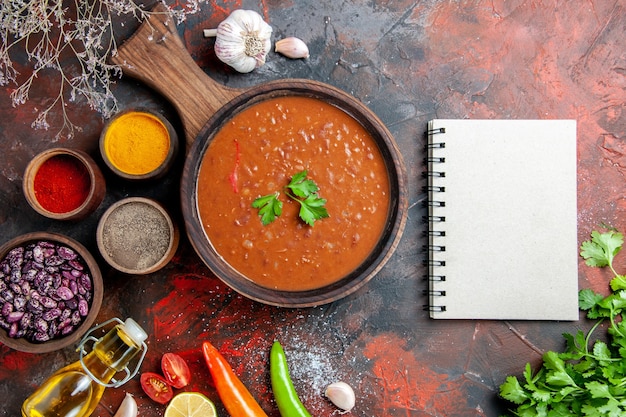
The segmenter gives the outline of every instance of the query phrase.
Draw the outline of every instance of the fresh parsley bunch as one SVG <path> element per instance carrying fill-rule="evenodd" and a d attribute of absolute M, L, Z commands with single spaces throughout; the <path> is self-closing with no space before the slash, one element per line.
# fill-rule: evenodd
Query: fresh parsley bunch
<path fill-rule="evenodd" d="M 533 373 L 530 364 L 526 364 L 522 382 L 513 376 L 508 376 L 500 388 L 500 394 L 503 398 L 516 404 L 517 408 L 512 411 L 514 415 L 526 417 L 537 416 L 555 417 L 566 416 L 607 416 L 614 417 L 626 415 L 626 324 L 623 320 L 623 313 L 626 306 L 626 276 L 617 274 L 613 266 L 613 258 L 621 250 L 623 243 L 623 235 L 615 230 L 609 230 L 605 233 L 591 232 L 591 240 L 582 243 L 580 253 L 589 267 L 609 267 L 615 276 L 610 282 L 611 294 L 606 297 L 589 289 L 584 289 L 579 292 L 579 308 L 587 312 L 587 318 L 598 320 L 591 330 L 586 334 L 579 330 L 575 335 L 563 334 L 566 341 L 566 351 L 562 353 L 548 351 L 543 356 L 543 364 L 537 372 Z M 592 335 L 599 325 L 607 318 L 609 322 L 607 342 L 591 339 Z"/>
<path fill-rule="evenodd" d="M 319 187 L 313 180 L 307 179 L 307 171 L 305 170 L 294 175 L 289 184 L 285 186 L 285 194 L 290 198 L 300 204 L 299 217 L 308 225 L 313 226 L 315 221 L 329 216 L 325 205 L 327 200 L 320 197 L 318 193 Z M 283 203 L 279 200 L 280 192 L 275 193 L 256 198 L 252 204 L 252 207 L 257 208 L 263 225 L 269 224 L 282 214 L 282 207 Z"/>

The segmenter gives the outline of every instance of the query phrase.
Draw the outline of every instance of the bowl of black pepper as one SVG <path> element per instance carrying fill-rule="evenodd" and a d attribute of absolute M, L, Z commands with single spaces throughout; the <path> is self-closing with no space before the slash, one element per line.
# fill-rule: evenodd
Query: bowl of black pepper
<path fill-rule="evenodd" d="M 131 275 L 144 275 L 156 272 L 168 264 L 175 254 L 179 243 L 179 230 L 164 207 L 155 200 L 142 197 L 128 197 L 115 203 L 107 209 L 100 219 L 96 234 L 98 247 L 102 256 L 109 265 L 123 273 Z"/>
<path fill-rule="evenodd" d="M 0 342 L 16 350 L 33 353 L 45 353 L 65 348 L 79 341 L 90 328 L 95 320 L 101 306 L 103 294 L 103 284 L 100 270 L 95 260 L 88 250 L 76 240 L 60 234 L 47 232 L 32 232 L 17 237 L 0 246 Z"/>

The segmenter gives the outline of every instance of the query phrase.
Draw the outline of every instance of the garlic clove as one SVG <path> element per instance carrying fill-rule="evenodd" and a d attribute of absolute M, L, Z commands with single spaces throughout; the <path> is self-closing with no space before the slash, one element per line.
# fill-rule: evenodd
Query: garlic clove
<path fill-rule="evenodd" d="M 339 381 L 328 385 L 325 391 L 325 395 L 334 405 L 343 410 L 347 412 L 351 410 L 355 405 L 356 397 L 355 399 L 355 394 L 351 386 L 344 382 Z"/>
<path fill-rule="evenodd" d="M 131 394 L 126 393 L 125 397 L 117 411 L 113 417 L 136 417 L 138 413 L 138 409 L 137 404 L 135 400 Z"/>
<path fill-rule="evenodd" d="M 287 57 L 296 59 L 301 58 L 309 58 L 309 50 L 305 42 L 298 38 L 294 37 L 287 37 L 289 38 L 282 39 L 276 42 L 275 47 L 275 51 L 284 55 Z"/>

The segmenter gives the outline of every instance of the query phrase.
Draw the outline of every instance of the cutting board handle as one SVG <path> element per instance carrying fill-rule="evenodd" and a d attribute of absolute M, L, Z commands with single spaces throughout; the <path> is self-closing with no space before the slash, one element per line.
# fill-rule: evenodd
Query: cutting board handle
<path fill-rule="evenodd" d="M 124 74 L 137 79 L 159 92 L 172 103 L 178 112 L 183 124 L 188 148 L 211 116 L 222 106 L 240 94 L 241 90 L 229 88 L 218 83 L 208 76 L 195 62 L 185 47 L 176 30 L 176 26 L 168 10 L 163 4 L 159 3 L 152 11 L 150 17 L 146 19 L 132 36 L 117 49 L 117 53 L 111 58 L 111 62 L 121 67 Z"/>

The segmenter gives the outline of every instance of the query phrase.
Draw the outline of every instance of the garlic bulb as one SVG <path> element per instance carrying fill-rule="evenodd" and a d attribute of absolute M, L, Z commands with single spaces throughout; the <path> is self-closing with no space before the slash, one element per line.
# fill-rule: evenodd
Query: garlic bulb
<path fill-rule="evenodd" d="M 309 50 L 305 42 L 298 38 L 294 37 L 288 37 L 280 40 L 275 43 L 275 51 L 284 55 L 289 58 L 309 58 Z"/>
<path fill-rule="evenodd" d="M 355 405 L 356 398 L 353 390 L 350 385 L 344 382 L 336 382 L 329 384 L 325 391 L 325 396 L 336 406 L 348 413 Z"/>
<path fill-rule="evenodd" d="M 264 21 L 262 17 L 256 11 L 239 9 L 233 11 L 226 19 L 219 24 L 215 34 L 216 38 L 215 47 L 216 56 L 223 62 L 242 73 L 247 73 L 265 64 L 266 57 L 271 48 L 271 41 L 272 27 Z M 210 36 L 212 31 L 205 31 L 205 36 Z"/>

